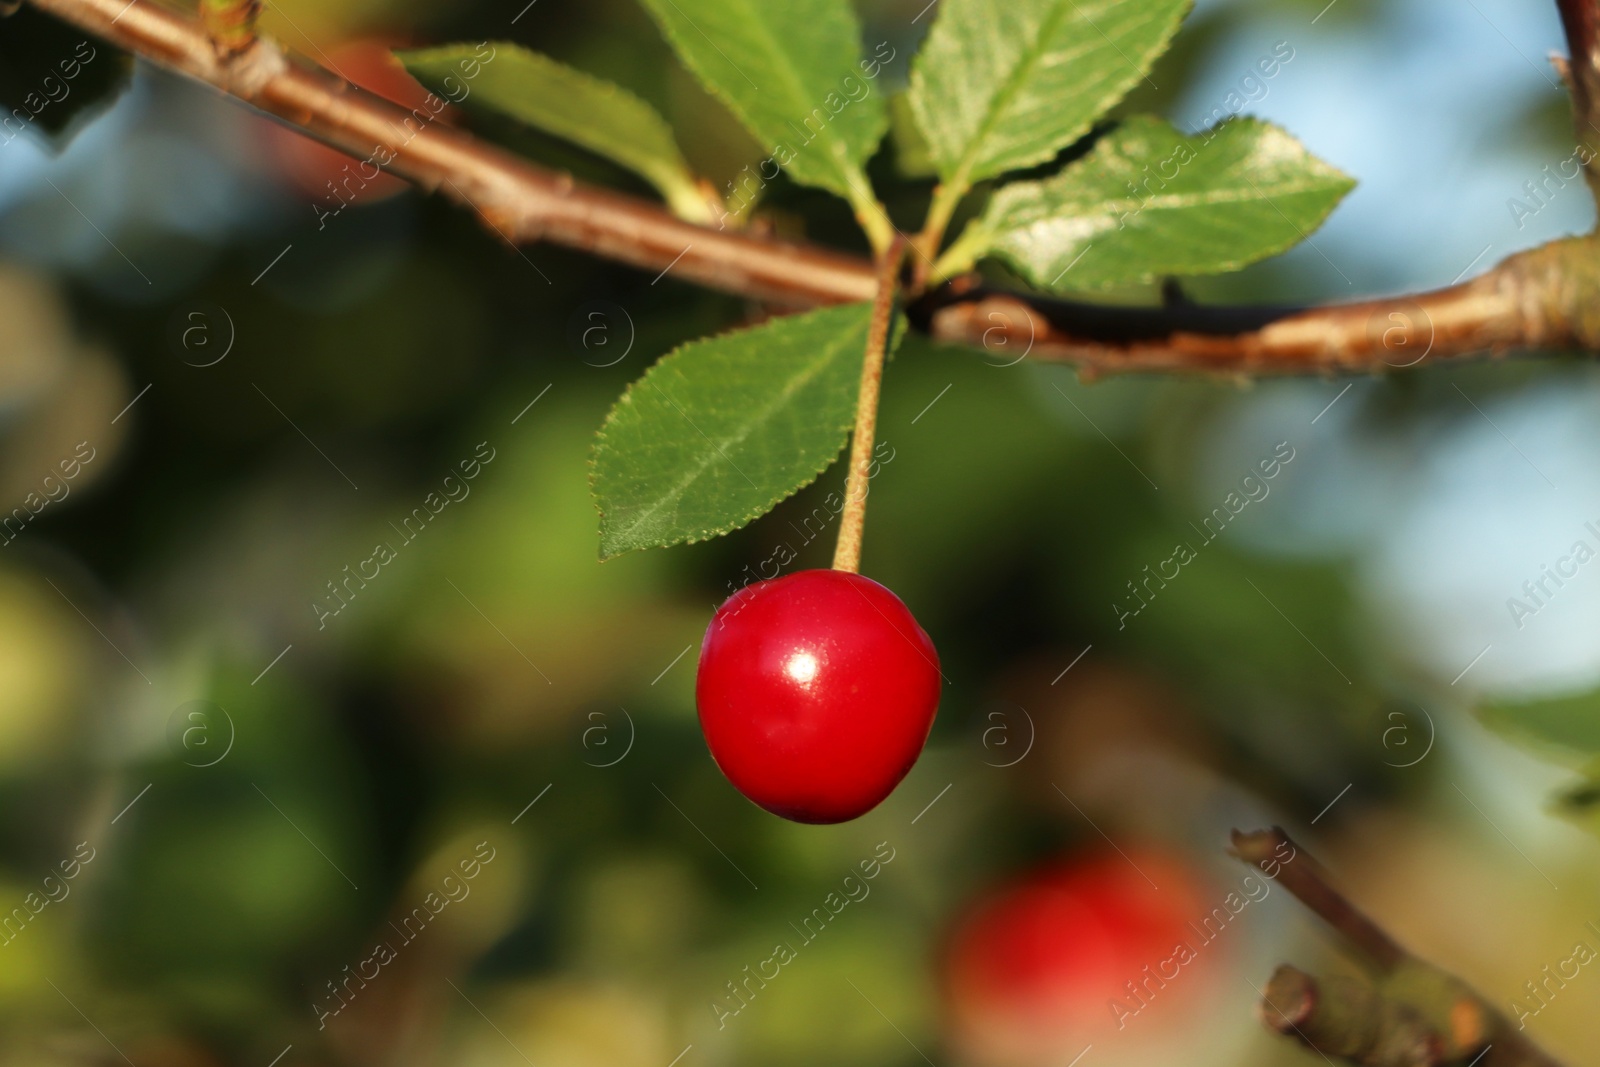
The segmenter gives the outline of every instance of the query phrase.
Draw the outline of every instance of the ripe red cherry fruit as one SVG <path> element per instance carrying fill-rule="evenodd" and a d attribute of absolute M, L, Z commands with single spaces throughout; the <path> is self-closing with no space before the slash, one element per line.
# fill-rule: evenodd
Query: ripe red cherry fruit
<path fill-rule="evenodd" d="M 703 642 L 696 687 L 699 720 L 713 759 L 731 782 L 751 801 L 775 814 L 803 823 L 834 823 L 856 818 L 879 804 L 908 772 L 923 748 L 936 714 L 941 676 L 935 647 L 902 601 L 884 586 L 852 572 L 816 569 L 753 584 L 733 594 L 714 615 Z"/>

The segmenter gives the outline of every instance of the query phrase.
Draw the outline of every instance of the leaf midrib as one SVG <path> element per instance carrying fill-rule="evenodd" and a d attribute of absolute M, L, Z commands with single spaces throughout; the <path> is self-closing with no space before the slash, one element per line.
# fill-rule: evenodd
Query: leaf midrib
<path fill-rule="evenodd" d="M 772 34 L 770 24 L 753 12 L 761 10 L 758 4 L 743 0 L 741 6 L 745 9 L 771 55 L 778 59 L 783 78 L 793 101 L 803 108 L 807 97 L 807 89 L 789 58 L 788 52 Z M 852 185 L 854 162 L 849 156 L 849 151 L 830 120 L 819 132 L 817 136 L 826 138 L 829 149 L 825 156 L 837 167 L 836 176 L 847 189 Z"/>
<path fill-rule="evenodd" d="M 964 187 L 981 148 L 1004 110 L 1020 89 L 1024 76 L 1030 73 L 1044 51 L 1042 43 L 1054 33 L 1065 14 L 1066 4 L 1071 0 L 1056 0 L 1051 13 L 1041 25 L 1040 33 L 1036 37 L 1037 48 L 1026 54 L 1022 62 L 1017 65 L 991 98 L 991 103 L 975 134 L 971 137 L 949 180 L 955 187 Z"/>
<path fill-rule="evenodd" d="M 1269 204 L 1274 197 L 1335 190 L 1341 182 L 1336 178 L 1329 178 L 1287 186 L 1273 186 L 1269 189 L 1245 191 L 1237 187 L 1205 193 L 1159 194 L 1147 199 L 1097 200 L 1093 210 L 1074 215 L 1054 214 L 1023 224 L 1027 226 L 1070 218 L 1088 218 L 1106 214 L 1126 206 L 1140 208 L 1140 212 L 1153 210 L 1166 211 L 1253 201 Z"/>
<path fill-rule="evenodd" d="M 514 79 L 523 74 L 546 89 L 557 88 L 564 78 L 572 89 L 583 96 L 583 103 L 607 107 L 607 96 L 636 136 L 626 136 L 604 123 L 572 121 L 560 108 L 545 108 L 536 96 L 517 94 L 508 82 L 500 86 L 521 99 L 504 100 L 491 94 L 477 105 L 525 126 L 541 130 L 642 175 L 660 191 L 694 184 L 689 168 L 669 124 L 651 104 L 627 88 L 523 46 L 510 46 L 511 65 L 488 75 L 483 89 L 493 88 L 497 75 Z M 411 52 L 417 65 L 430 65 L 451 46 Z M 428 76 L 438 78 L 437 70 L 429 70 Z"/>

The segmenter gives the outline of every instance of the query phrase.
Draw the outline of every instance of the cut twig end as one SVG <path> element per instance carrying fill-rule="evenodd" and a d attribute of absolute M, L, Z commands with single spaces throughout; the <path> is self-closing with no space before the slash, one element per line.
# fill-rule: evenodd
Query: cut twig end
<path fill-rule="evenodd" d="M 1266 1029 L 1284 1035 L 1292 1034 L 1303 1026 L 1316 1011 L 1318 996 L 1317 984 L 1311 976 L 1288 964 L 1282 964 L 1274 971 L 1257 1006 L 1258 1018 Z"/>
<path fill-rule="evenodd" d="M 1278 848 L 1289 840 L 1287 834 L 1280 827 L 1274 826 L 1266 829 L 1253 831 L 1232 830 L 1230 836 L 1231 844 L 1230 853 L 1244 862 L 1257 866 L 1270 859 Z"/>

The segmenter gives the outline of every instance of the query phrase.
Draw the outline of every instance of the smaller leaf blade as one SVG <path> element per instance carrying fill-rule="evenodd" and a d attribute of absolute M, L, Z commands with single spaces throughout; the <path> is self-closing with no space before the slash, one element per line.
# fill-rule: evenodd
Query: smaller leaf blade
<path fill-rule="evenodd" d="M 1600 759 L 1589 761 L 1578 780 L 1559 791 L 1555 797 L 1552 806 L 1554 813 L 1594 835 L 1600 836 Z"/>
<path fill-rule="evenodd" d="M 909 96 L 944 181 L 964 191 L 973 182 L 1044 162 L 1088 132 L 1093 123 L 1138 83 L 1169 44 L 1190 5 L 1187 0 L 942 0 L 937 18 L 913 66 Z"/>
<path fill-rule="evenodd" d="M 395 52 L 408 71 L 429 88 L 460 104 L 492 111 L 575 144 L 639 174 L 660 192 L 676 214 L 697 222 L 713 221 L 711 205 L 699 190 L 669 125 L 652 106 L 622 87 L 515 44 L 495 41 L 493 60 L 482 62 L 478 45 L 453 45 Z M 465 75 L 469 62 L 477 73 Z"/>
<path fill-rule="evenodd" d="M 746 524 L 813 480 L 840 454 L 854 420 L 856 397 L 871 311 L 863 302 L 778 319 L 753 328 L 688 343 L 662 358 L 619 398 L 597 436 L 592 473 L 593 494 L 600 513 L 601 556 L 606 559 L 628 550 L 704 540 Z M 905 331 L 899 323 L 890 335 L 894 345 Z"/>
<path fill-rule="evenodd" d="M 1012 183 L 995 194 L 982 217 L 951 247 L 951 263 L 957 270 L 982 255 L 995 255 L 1015 266 L 1031 283 L 1047 289 L 1094 289 L 1176 275 L 1206 274 L 1232 270 L 1289 249 L 1318 227 L 1354 184 L 1346 175 L 1315 157 L 1282 128 L 1256 119 L 1233 120 L 1191 137 L 1160 120 L 1141 115 L 1128 120 L 1101 139 L 1087 156 L 1046 180 Z"/>
<path fill-rule="evenodd" d="M 724 102 L 767 150 L 771 161 L 800 183 L 824 188 L 853 202 L 859 213 L 872 196 L 862 168 L 887 130 L 888 116 L 883 93 L 872 84 L 892 55 L 861 59 L 859 23 L 848 0 L 785 0 L 780 4 L 756 0 L 641 0 L 685 64 L 710 91 Z"/>
<path fill-rule="evenodd" d="M 1551 747 L 1592 758 L 1600 757 L 1600 691 L 1590 691 L 1571 695 L 1518 702 L 1492 702 L 1477 709 L 1479 718 L 1492 729 L 1536 746 Z"/>

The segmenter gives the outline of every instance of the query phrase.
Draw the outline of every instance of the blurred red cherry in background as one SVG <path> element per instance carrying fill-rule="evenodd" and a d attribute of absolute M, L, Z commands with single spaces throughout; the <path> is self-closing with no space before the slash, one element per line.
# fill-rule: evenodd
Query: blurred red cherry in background
<path fill-rule="evenodd" d="M 994 890 L 957 920 L 944 960 L 944 989 L 956 1041 L 968 1058 L 985 1063 L 1066 1062 L 1087 1044 L 1135 1028 L 1151 1034 L 1190 1019 L 1211 978 L 1201 976 L 1224 952 L 1227 930 L 1213 938 L 1199 924 L 1209 912 L 1211 891 L 1201 873 L 1180 856 L 1145 847 L 1128 853 L 1096 852 L 1050 863 Z"/>

